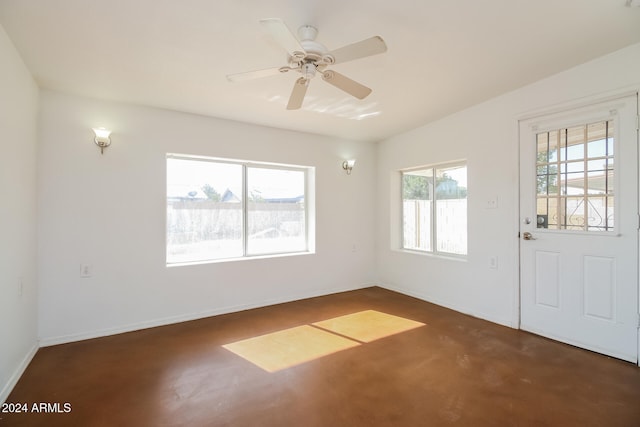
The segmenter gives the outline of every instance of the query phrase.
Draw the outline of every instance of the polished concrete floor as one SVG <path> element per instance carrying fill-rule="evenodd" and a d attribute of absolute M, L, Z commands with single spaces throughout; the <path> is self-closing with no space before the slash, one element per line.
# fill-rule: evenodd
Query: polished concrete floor
<path fill-rule="evenodd" d="M 130 333 L 40 349 L 6 402 L 27 404 L 29 413 L 0 413 L 0 426 L 431 426 L 640 426 L 640 369 L 634 365 L 464 315 L 380 288 L 370 288 Z M 367 310 L 373 310 L 425 324 L 421 326 L 365 342 L 356 340 L 357 345 L 272 372 L 267 371 L 223 347 L 228 344 Z"/>

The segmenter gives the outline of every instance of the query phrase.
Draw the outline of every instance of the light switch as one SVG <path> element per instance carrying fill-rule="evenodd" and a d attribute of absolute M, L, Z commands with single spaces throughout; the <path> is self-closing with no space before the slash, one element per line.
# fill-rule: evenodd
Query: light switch
<path fill-rule="evenodd" d="M 496 195 L 495 197 L 488 199 L 486 202 L 485 208 L 488 209 L 497 209 L 498 205 L 498 199 Z"/>

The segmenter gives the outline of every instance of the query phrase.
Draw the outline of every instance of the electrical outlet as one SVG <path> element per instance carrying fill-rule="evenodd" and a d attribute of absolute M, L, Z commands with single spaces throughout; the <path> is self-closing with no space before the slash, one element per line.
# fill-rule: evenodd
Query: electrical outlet
<path fill-rule="evenodd" d="M 80 269 L 80 277 L 84 278 L 88 278 L 92 276 L 92 266 L 87 264 L 81 264 Z"/>
<path fill-rule="evenodd" d="M 488 209 L 497 209 L 498 205 L 498 200 L 497 196 L 487 200 L 486 203 L 485 208 Z"/>

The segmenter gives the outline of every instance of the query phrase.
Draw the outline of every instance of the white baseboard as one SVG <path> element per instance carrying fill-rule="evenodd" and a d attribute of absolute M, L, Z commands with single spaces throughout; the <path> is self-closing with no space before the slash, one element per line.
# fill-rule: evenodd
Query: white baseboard
<path fill-rule="evenodd" d="M 226 314 L 283 303 L 316 297 L 355 290 L 373 286 L 375 284 L 363 284 L 359 286 L 331 288 L 296 294 L 285 295 L 277 298 L 251 303 L 232 306 L 220 307 L 215 309 L 163 318 L 110 328 L 74 334 L 40 338 L 40 346 L 44 347 L 102 337 L 140 330 L 150 328 L 206 318 L 218 315 Z"/>
<path fill-rule="evenodd" d="M 0 403 L 4 403 L 13 389 L 24 372 L 37 352 L 39 347 L 38 343 L 36 342 L 24 357 L 9 379 L 0 392 Z"/>
<path fill-rule="evenodd" d="M 514 328 L 512 319 L 499 317 L 465 307 L 435 298 L 427 294 L 410 291 L 403 288 L 387 284 L 379 284 L 378 286 L 389 290 L 420 299 L 424 301 L 468 315 L 507 327 Z"/>

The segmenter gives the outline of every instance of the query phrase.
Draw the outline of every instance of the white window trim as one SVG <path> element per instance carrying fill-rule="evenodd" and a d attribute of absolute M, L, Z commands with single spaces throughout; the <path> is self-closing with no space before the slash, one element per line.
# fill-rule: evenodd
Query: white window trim
<path fill-rule="evenodd" d="M 440 169 L 453 168 L 463 166 L 468 168 L 468 163 L 466 159 L 464 160 L 458 160 L 450 162 L 430 164 L 403 169 L 399 170 L 399 177 L 400 191 L 399 195 L 400 201 L 400 220 L 399 225 L 400 229 L 399 238 L 399 246 L 398 251 L 422 256 L 433 257 L 461 261 L 466 261 L 468 258 L 468 241 L 467 244 L 467 250 L 465 254 L 459 254 L 437 250 L 437 216 L 435 213 L 435 206 L 436 198 L 433 199 L 433 204 L 430 227 L 431 235 L 431 250 L 424 250 L 408 248 L 404 247 L 404 205 L 403 201 L 404 189 L 403 177 L 405 173 L 421 170 L 433 169 L 435 178 L 435 170 Z M 468 220 L 468 208 L 467 210 L 467 222 Z M 468 239 L 468 228 L 466 232 Z M 435 188 L 433 193 L 435 197 Z"/>
<path fill-rule="evenodd" d="M 174 262 L 168 262 L 165 257 L 165 267 L 173 267 L 227 262 L 306 255 L 315 254 L 315 168 L 310 166 L 296 165 L 277 163 L 213 157 L 183 154 L 167 153 L 165 159 L 165 169 L 167 159 L 172 159 L 232 164 L 242 166 L 242 200 L 241 205 L 243 218 L 242 223 L 243 255 L 224 258 L 217 258 L 205 260 Z M 304 173 L 305 203 L 305 249 L 297 251 L 289 251 L 251 254 L 247 253 L 248 239 L 246 232 L 248 228 L 248 215 L 246 202 L 248 192 L 247 173 L 248 167 L 282 170 L 300 171 Z M 167 207 L 165 198 L 165 252 L 168 245 L 167 234 Z"/>

